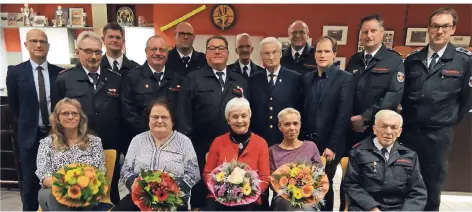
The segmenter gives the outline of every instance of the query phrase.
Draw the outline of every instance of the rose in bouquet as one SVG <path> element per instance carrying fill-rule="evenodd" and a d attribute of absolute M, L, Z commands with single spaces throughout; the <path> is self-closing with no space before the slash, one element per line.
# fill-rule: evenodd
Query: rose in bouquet
<path fill-rule="evenodd" d="M 141 171 L 140 177 L 138 176 L 132 186 L 132 199 L 135 205 L 136 205 L 143 211 L 147 211 L 168 210 L 175 211 L 179 206 L 183 205 L 183 199 L 184 193 L 180 189 L 174 178 L 173 174 L 169 173 L 159 170 L 152 171 L 148 170 L 149 171 Z"/>
<path fill-rule="evenodd" d="M 233 206 L 249 204 L 257 200 L 261 193 L 260 187 L 259 186 L 261 182 L 256 171 L 252 170 L 249 166 L 243 163 L 232 160 L 234 161 L 224 163 L 216 168 L 208 175 L 207 184 L 210 191 L 214 196 L 215 200 L 226 206 Z"/>
<path fill-rule="evenodd" d="M 277 194 L 290 201 L 292 206 L 301 208 L 305 206 L 309 206 L 318 208 L 323 203 L 322 201 L 329 188 L 329 184 L 328 179 L 322 168 L 313 165 L 309 165 L 301 163 L 289 163 L 281 166 L 270 177 L 271 184 Z"/>
<path fill-rule="evenodd" d="M 70 164 L 61 169 L 54 174 L 53 175 L 52 193 L 58 202 L 69 207 L 85 207 L 98 204 L 99 200 L 106 196 L 109 186 L 107 180 L 103 172 L 90 165 L 82 164 Z"/>

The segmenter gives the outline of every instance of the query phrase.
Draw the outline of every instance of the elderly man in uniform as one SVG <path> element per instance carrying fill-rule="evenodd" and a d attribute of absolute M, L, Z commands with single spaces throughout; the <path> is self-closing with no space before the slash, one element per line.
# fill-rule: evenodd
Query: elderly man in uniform
<path fill-rule="evenodd" d="M 293 70 L 299 73 L 303 76 L 308 73 L 316 69 L 316 63 L 313 56 L 314 54 L 314 49 L 310 43 L 306 43 L 309 36 L 309 29 L 306 23 L 302 21 L 298 20 L 291 24 L 288 29 L 288 34 L 291 45 L 283 51 L 282 57 L 280 62 L 282 66 L 288 69 Z"/>
<path fill-rule="evenodd" d="M 241 33 L 243 34 L 238 34 L 236 37 L 236 46 L 235 50 L 237 54 L 239 57 L 237 61 L 230 65 L 228 67 L 232 69 L 237 73 L 241 74 L 247 81 L 250 76 L 252 76 L 259 71 L 263 71 L 264 69 L 256 64 L 251 60 L 251 53 L 252 55 L 254 49 L 252 45 L 252 43 L 250 39 L 250 35 L 246 33 Z"/>
<path fill-rule="evenodd" d="M 458 18 L 456 11 L 450 8 L 440 8 L 432 13 L 429 19 L 428 34 L 430 43 L 422 49 L 412 52 L 405 60 L 405 71 L 406 75 L 405 92 L 402 103 L 405 122 L 403 138 L 402 142 L 407 146 L 417 152 L 428 193 L 428 199 L 425 210 L 439 211 L 441 190 L 448 170 L 448 156 L 453 138 L 453 127 L 470 111 L 472 100 L 472 52 L 462 48 L 457 48 L 449 43 L 450 36 L 454 34 Z"/>
<path fill-rule="evenodd" d="M 102 39 L 96 34 L 89 31 L 84 31 L 78 35 L 76 54 L 79 59 L 79 64 L 74 68 L 64 71 L 58 75 L 56 82 L 60 98 L 67 97 L 77 99 L 81 104 L 83 110 L 87 116 L 89 121 L 89 129 L 96 133 L 101 139 L 102 143 L 104 149 L 117 149 L 122 136 L 120 124 L 121 117 L 120 104 L 120 98 L 121 78 L 120 74 L 109 69 L 102 69 L 100 65 L 102 54 Z M 119 202 L 118 184 L 119 174 L 119 169 L 115 169 L 114 176 L 111 186 L 111 199 L 115 204 Z"/>
<path fill-rule="evenodd" d="M 376 138 L 369 137 L 354 146 L 349 155 L 349 162 L 346 174 L 344 178 L 344 189 L 350 201 L 349 211 L 422 211 L 426 203 L 427 195 L 425 185 L 423 181 L 417 154 L 396 141 L 402 131 L 402 116 L 391 110 L 381 110 L 375 116 L 375 123 L 373 128 Z"/>
<path fill-rule="evenodd" d="M 195 38 L 194 30 L 191 24 L 187 22 L 182 22 L 177 25 L 174 35 L 175 41 L 175 46 L 168 54 L 168 59 L 166 63 L 166 67 L 170 70 L 174 71 L 185 77 L 189 73 L 196 70 L 203 68 L 207 63 L 205 54 L 194 50 L 193 45 Z"/>
<path fill-rule="evenodd" d="M 122 105 L 122 113 L 129 125 L 133 126 L 134 136 L 149 129 L 148 124 L 148 117 L 144 115 L 145 110 L 152 101 L 156 99 L 166 99 L 172 111 L 175 111 L 179 93 L 182 87 L 183 77 L 179 74 L 171 70 L 167 69 L 165 65 L 168 57 L 168 44 L 160 35 L 154 35 L 147 40 L 145 49 L 147 60 L 141 67 L 133 70 L 123 78 L 121 95 Z"/>
<path fill-rule="evenodd" d="M 239 74 L 228 70 L 226 65 L 229 53 L 228 48 L 228 41 L 223 36 L 212 36 L 206 40 L 206 55 L 208 66 L 188 74 L 184 82 L 184 85 L 179 98 L 178 131 L 186 135 L 191 139 L 197 154 L 198 163 L 202 173 L 205 166 L 205 156 L 208 151 L 213 139 L 229 131 L 229 126 L 225 118 L 224 110 L 228 101 L 235 97 L 248 97 L 248 88 L 246 80 Z M 204 208 L 206 200 L 207 189 L 202 180 L 192 188 L 191 201 L 192 208 Z"/>

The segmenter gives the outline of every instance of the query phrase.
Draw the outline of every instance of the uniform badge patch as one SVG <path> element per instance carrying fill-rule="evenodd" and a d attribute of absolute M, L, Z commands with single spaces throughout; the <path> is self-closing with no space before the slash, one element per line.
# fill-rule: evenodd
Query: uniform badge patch
<path fill-rule="evenodd" d="M 404 82 L 405 77 L 404 74 L 405 73 L 399 72 L 397 74 L 397 81 L 401 83 Z"/>
<path fill-rule="evenodd" d="M 472 87 L 472 75 L 469 80 L 469 85 L 468 83 L 469 87 Z"/>

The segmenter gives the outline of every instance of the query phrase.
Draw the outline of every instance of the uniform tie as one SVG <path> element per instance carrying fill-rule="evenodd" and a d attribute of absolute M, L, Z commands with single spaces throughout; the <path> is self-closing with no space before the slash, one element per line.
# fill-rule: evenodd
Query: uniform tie
<path fill-rule="evenodd" d="M 271 94 L 275 86 L 274 82 L 274 78 L 276 75 L 272 73 L 270 73 L 269 76 L 270 80 L 269 81 L 269 90 Z"/>
<path fill-rule="evenodd" d="M 116 60 L 114 60 L 113 65 L 113 72 L 118 73 L 120 73 L 118 67 L 118 61 Z"/>
<path fill-rule="evenodd" d="M 153 74 L 156 79 L 156 81 L 157 79 L 159 86 L 161 82 L 161 78 L 163 74 L 162 72 L 154 72 Z"/>
<path fill-rule="evenodd" d="M 366 68 L 369 64 L 372 58 L 372 55 L 371 54 L 366 54 L 368 55 L 365 55 L 364 61 L 365 63 Z"/>
<path fill-rule="evenodd" d="M 389 157 L 388 150 L 386 148 L 382 148 L 381 151 L 383 157 L 384 157 L 387 161 Z"/>
<path fill-rule="evenodd" d="M 296 52 L 294 56 L 295 56 L 294 61 L 295 59 L 295 63 L 298 63 L 300 58 L 300 56 L 299 52 Z"/>
<path fill-rule="evenodd" d="M 220 83 L 221 87 L 224 87 L 225 81 L 224 83 L 223 76 L 224 72 L 220 71 L 216 72 L 217 76 L 218 74 L 218 79 Z"/>
<path fill-rule="evenodd" d="M 435 66 L 437 62 L 437 59 L 439 56 L 436 52 L 432 55 L 431 60 L 428 70 L 431 71 L 432 71 L 433 67 Z"/>
<path fill-rule="evenodd" d="M 249 74 L 247 73 L 248 69 L 249 68 L 245 65 L 243 68 L 243 76 L 247 78 L 249 77 Z"/>
<path fill-rule="evenodd" d="M 189 56 L 186 56 L 182 57 L 182 60 L 185 65 L 188 66 L 190 59 L 190 57 Z"/>
<path fill-rule="evenodd" d="M 98 80 L 99 74 L 97 73 L 88 73 L 88 75 L 92 78 L 92 82 L 94 86 L 96 86 L 98 82 Z"/>

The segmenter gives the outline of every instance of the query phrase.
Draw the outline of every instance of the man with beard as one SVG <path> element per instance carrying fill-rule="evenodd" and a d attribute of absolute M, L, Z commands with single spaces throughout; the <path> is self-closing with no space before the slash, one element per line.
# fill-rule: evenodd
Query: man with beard
<path fill-rule="evenodd" d="M 239 57 L 237 61 L 230 65 L 228 67 L 232 69 L 237 73 L 241 74 L 247 81 L 249 77 L 253 75 L 259 71 L 263 71 L 264 69 L 253 62 L 250 57 L 254 49 L 252 45 L 252 43 L 250 39 L 250 35 L 246 33 L 241 33 L 243 34 L 238 34 L 236 37 L 236 46 L 235 50 Z"/>
<path fill-rule="evenodd" d="M 176 26 L 176 30 L 174 34 L 176 45 L 169 53 L 168 59 L 166 63 L 166 67 L 170 70 L 174 71 L 185 77 L 189 73 L 196 70 L 203 68 L 207 63 L 204 53 L 198 52 L 193 49 L 193 43 L 195 39 L 194 29 L 190 23 L 186 22 L 181 22 Z"/>
<path fill-rule="evenodd" d="M 224 115 L 224 111 L 227 103 L 234 97 L 246 97 L 250 94 L 247 93 L 248 88 L 246 80 L 239 74 L 228 70 L 226 65 L 229 53 L 228 48 L 228 41 L 222 36 L 212 36 L 206 40 L 206 55 L 208 66 L 188 74 L 179 98 L 180 109 L 177 130 L 191 138 L 193 144 L 196 152 L 201 174 L 205 165 L 205 156 L 208 151 L 211 144 L 216 137 L 228 132 L 230 129 Z M 192 188 L 191 201 L 192 208 L 204 208 L 206 201 L 206 195 L 208 190 L 202 180 Z"/>
<path fill-rule="evenodd" d="M 311 44 L 307 43 L 307 40 L 309 36 L 309 29 L 306 23 L 302 21 L 298 20 L 291 24 L 288 29 L 288 35 L 291 43 L 289 47 L 283 51 L 282 57 L 280 62 L 282 66 L 288 69 L 293 70 L 299 73 L 303 76 L 309 72 L 313 71 L 316 67 L 316 63 L 313 56 L 314 54 L 314 48 L 311 47 Z"/>
<path fill-rule="evenodd" d="M 422 49 L 412 52 L 405 60 L 405 93 L 402 100 L 403 114 L 405 121 L 404 133 L 402 137 L 403 144 L 417 152 L 421 170 L 427 190 L 427 203 L 424 210 L 439 211 L 441 191 L 448 169 L 448 156 L 453 138 L 453 128 L 470 110 L 472 102 L 472 52 L 462 48 L 457 48 L 449 42 L 450 37 L 455 33 L 458 17 L 457 12 L 450 8 L 440 8 L 432 13 L 429 19 L 428 34 L 430 43 Z"/>
<path fill-rule="evenodd" d="M 80 62 L 76 67 L 62 72 L 57 78 L 56 84 L 58 89 L 60 99 L 67 97 L 77 99 L 80 103 L 84 112 L 87 116 L 89 121 L 89 129 L 97 134 L 100 138 L 104 149 L 117 149 L 121 140 L 122 132 L 120 128 L 121 113 L 120 110 L 120 100 L 121 76 L 117 73 L 109 69 L 102 69 L 100 65 L 102 54 L 102 41 L 100 37 L 94 33 L 89 31 L 84 31 L 78 35 L 76 53 Z M 118 184 L 119 172 L 115 171 L 111 186 L 111 196 L 114 203 L 119 201 Z"/>

